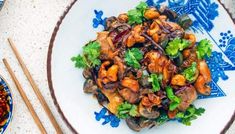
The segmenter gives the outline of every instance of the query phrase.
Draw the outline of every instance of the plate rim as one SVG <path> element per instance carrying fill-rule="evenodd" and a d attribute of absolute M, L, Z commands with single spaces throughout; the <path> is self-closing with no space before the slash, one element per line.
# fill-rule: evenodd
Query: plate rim
<path fill-rule="evenodd" d="M 54 45 L 54 42 L 57 34 L 64 19 L 69 12 L 70 10 L 73 6 L 78 0 L 73 0 L 66 8 L 65 10 L 60 17 L 55 26 L 50 39 L 47 56 L 47 76 L 50 93 L 52 97 L 55 107 L 56 105 L 57 110 L 62 118 L 63 120 L 69 128 L 73 133 L 78 134 L 78 133 L 74 127 L 73 127 L 64 114 L 59 104 L 55 95 L 52 79 L 51 66 L 52 53 Z M 233 114 L 228 122 L 225 126 L 221 131 L 220 134 L 225 134 L 227 131 L 231 126 L 235 120 L 235 109 L 233 113 Z M 235 20 L 233 20 L 232 16 L 225 7 L 223 3 L 222 4 L 220 0 L 217 0 L 218 2 L 223 8 L 227 13 L 232 21 L 235 27 Z"/>

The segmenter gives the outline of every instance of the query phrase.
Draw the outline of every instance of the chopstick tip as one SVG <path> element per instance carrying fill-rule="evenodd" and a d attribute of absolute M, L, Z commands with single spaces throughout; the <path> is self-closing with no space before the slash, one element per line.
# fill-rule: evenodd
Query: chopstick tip
<path fill-rule="evenodd" d="M 5 66 L 7 63 L 7 62 L 6 58 L 3 58 L 2 60 Z"/>

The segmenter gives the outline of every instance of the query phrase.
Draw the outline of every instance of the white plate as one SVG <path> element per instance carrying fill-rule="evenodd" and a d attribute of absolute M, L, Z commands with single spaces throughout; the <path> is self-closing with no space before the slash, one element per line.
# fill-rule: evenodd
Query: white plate
<path fill-rule="evenodd" d="M 98 122 L 96 121 L 94 112 L 99 112 L 101 109 L 96 100 L 91 96 L 83 93 L 83 85 L 84 79 L 82 75 L 82 70 L 76 69 L 70 59 L 72 57 L 82 51 L 82 46 L 89 41 L 95 39 L 97 31 L 101 31 L 103 27 L 99 26 L 97 29 L 93 28 L 93 18 L 95 18 L 94 10 L 98 11 L 102 10 L 104 14 L 101 18 L 112 16 L 116 16 L 136 6 L 141 0 L 80 0 L 70 5 L 64 15 L 60 20 L 53 34 L 49 48 L 48 57 L 48 78 L 51 91 L 56 106 L 66 122 L 74 132 L 77 132 L 81 134 L 92 133 L 102 134 L 135 133 L 127 127 L 124 121 L 121 121 L 119 126 L 116 128 L 111 127 L 109 123 L 105 125 L 101 125 L 103 120 Z M 235 90 L 234 86 L 235 78 L 235 26 L 228 14 L 218 2 L 213 0 L 169 0 L 170 3 L 166 2 L 179 14 L 189 13 L 194 22 L 193 26 L 199 41 L 199 39 L 206 38 L 210 39 L 213 43 L 213 57 L 208 61 L 213 77 L 212 87 L 213 89 L 212 95 L 206 99 L 197 100 L 195 103 L 196 106 L 204 107 L 207 111 L 203 115 L 193 122 L 191 126 L 188 127 L 176 122 L 170 122 L 158 127 L 154 127 L 153 129 L 146 129 L 140 132 L 141 133 L 149 134 L 154 133 L 179 134 L 199 134 L 197 133 L 213 134 L 225 132 L 231 123 L 227 123 L 231 120 L 235 120 L 232 118 L 235 108 Z M 167 0 L 158 0 L 158 2 L 163 2 Z"/>

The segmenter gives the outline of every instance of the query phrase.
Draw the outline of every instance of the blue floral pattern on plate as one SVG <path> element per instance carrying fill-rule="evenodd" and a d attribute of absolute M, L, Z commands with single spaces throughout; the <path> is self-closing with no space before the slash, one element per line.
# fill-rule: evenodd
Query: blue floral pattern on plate
<path fill-rule="evenodd" d="M 200 32 L 205 35 L 208 35 L 213 42 L 212 43 L 216 45 L 221 51 L 213 51 L 211 57 L 206 59 L 207 62 L 212 74 L 212 82 L 209 84 L 212 89 L 210 96 L 199 95 L 198 99 L 212 98 L 216 97 L 220 97 L 227 96 L 217 83 L 220 79 L 221 80 L 225 81 L 229 79 L 228 75 L 226 75 L 226 71 L 230 71 L 235 70 L 235 38 L 230 30 L 218 34 L 222 37 L 220 38 L 217 43 L 217 39 L 213 38 L 210 32 L 214 27 L 213 21 L 219 16 L 218 8 L 218 4 L 209 0 L 147 0 L 146 3 L 150 6 L 154 6 L 159 8 L 161 3 L 167 3 L 169 7 L 173 10 L 179 15 L 189 14 L 193 21 L 191 28 L 194 32 Z M 95 10 L 96 18 L 93 19 L 93 27 L 96 28 L 100 25 L 105 26 L 105 19 L 107 18 L 102 19 L 103 11 L 99 11 Z M 110 120 L 112 125 L 111 119 L 106 119 L 108 115 L 113 117 L 111 118 L 118 118 L 113 115 L 114 114 L 106 115 L 107 110 L 104 108 L 98 113 L 95 112 L 97 122 L 102 118 L 106 120 L 101 124 L 107 124 Z M 117 121 L 116 126 L 117 127 L 120 121 Z M 115 126 L 110 125 L 113 127 Z"/>
<path fill-rule="evenodd" d="M 0 128 L 0 134 L 3 134 L 8 126 L 12 118 L 13 106 L 13 102 L 11 93 L 9 88 L 7 84 L 4 79 L 0 76 L 0 85 L 3 85 L 5 91 L 7 92 L 9 101 L 10 110 L 7 122 Z"/>
<path fill-rule="evenodd" d="M 109 111 L 105 108 L 103 108 L 99 111 L 101 112 L 94 112 L 95 116 L 95 118 L 98 122 L 99 121 L 102 119 L 105 121 L 101 124 L 104 125 L 108 123 L 111 123 L 109 124 L 113 127 L 118 127 L 120 122 L 120 119 L 115 116 L 114 114 L 108 113 L 106 112 Z"/>
<path fill-rule="evenodd" d="M 93 20 L 93 27 L 96 28 L 100 25 L 104 27 L 105 27 L 106 23 L 105 25 L 106 21 L 106 18 L 102 19 L 103 13 L 103 11 L 99 10 L 101 11 L 94 10 L 95 16 L 96 16 Z"/>

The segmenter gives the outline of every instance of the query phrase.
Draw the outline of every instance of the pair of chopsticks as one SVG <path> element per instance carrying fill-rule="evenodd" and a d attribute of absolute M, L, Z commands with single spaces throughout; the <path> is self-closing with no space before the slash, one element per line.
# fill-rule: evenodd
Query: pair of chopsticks
<path fill-rule="evenodd" d="M 46 113 L 55 129 L 57 134 L 62 134 L 62 131 L 56 120 L 51 111 L 49 107 L 44 98 L 39 90 L 38 86 L 37 86 L 30 73 L 23 61 L 15 46 L 13 42 L 9 37 L 8 40 L 8 41 L 18 61 L 19 62 L 22 69 L 27 78 L 31 85 L 34 91 L 34 92 L 39 100 Z M 42 134 L 46 134 L 47 133 L 41 122 L 34 109 L 28 98 L 25 93 L 22 87 L 16 77 L 9 64 L 6 59 L 3 59 L 3 62 L 7 69 L 17 88 L 24 101 L 32 116 L 35 122 L 40 130 Z"/>

